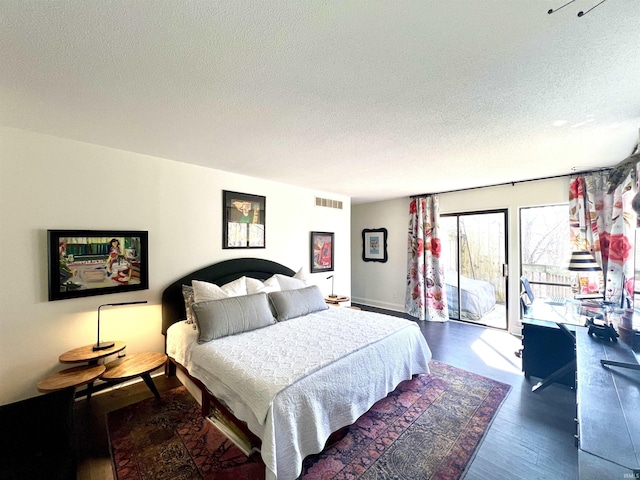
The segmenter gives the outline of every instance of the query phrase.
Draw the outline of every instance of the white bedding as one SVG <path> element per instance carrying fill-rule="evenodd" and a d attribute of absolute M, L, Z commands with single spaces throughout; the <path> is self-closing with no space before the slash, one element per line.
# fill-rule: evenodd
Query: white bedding
<path fill-rule="evenodd" d="M 261 454 L 266 466 L 266 478 L 296 479 L 300 474 L 302 461 L 307 455 L 319 452 L 332 432 L 352 423 L 377 401 L 385 396 L 401 382 L 415 374 L 427 373 L 431 353 L 417 325 L 413 322 L 383 315 L 340 307 L 330 309 L 256 330 L 197 345 L 197 331 L 182 322 L 173 325 L 167 333 L 167 354 L 186 367 L 192 376 L 202 381 L 215 396 L 226 403 L 238 418 L 246 422 L 251 430 L 262 440 Z"/>

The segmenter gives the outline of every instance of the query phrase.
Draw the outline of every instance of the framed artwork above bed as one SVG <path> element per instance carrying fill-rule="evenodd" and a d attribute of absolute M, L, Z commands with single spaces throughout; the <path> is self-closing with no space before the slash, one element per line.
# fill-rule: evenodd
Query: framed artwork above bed
<path fill-rule="evenodd" d="M 366 262 L 385 262 L 388 260 L 387 247 L 387 229 L 383 228 L 378 229 L 366 229 L 362 230 L 363 244 L 362 260 Z"/>
<path fill-rule="evenodd" d="M 223 190 L 223 249 L 248 248 L 265 248 L 266 218 L 266 197 L 262 196 Z"/>
<path fill-rule="evenodd" d="M 334 270 L 334 233 L 330 232 L 311 232 L 311 242 L 310 249 L 311 253 L 310 272 L 313 273 L 325 272 Z"/>

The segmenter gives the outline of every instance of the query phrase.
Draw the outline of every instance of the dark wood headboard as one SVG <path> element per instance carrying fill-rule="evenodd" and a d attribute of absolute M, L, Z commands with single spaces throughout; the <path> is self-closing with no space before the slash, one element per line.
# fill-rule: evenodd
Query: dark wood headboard
<path fill-rule="evenodd" d="M 175 281 L 164 290 L 162 296 L 162 334 L 166 335 L 167 329 L 174 323 L 186 318 L 185 306 L 182 291 L 182 285 L 191 285 L 191 280 L 198 280 L 210 282 L 221 286 L 244 276 L 265 280 L 276 274 L 291 276 L 295 275 L 294 271 L 283 265 L 269 260 L 254 258 L 238 258 L 224 261 L 208 266 L 193 272 Z"/>

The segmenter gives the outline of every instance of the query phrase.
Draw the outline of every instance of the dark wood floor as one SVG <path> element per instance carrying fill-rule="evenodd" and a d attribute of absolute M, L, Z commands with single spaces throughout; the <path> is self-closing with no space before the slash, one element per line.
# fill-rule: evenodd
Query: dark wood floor
<path fill-rule="evenodd" d="M 521 370 L 521 360 L 514 354 L 521 346 L 521 340 L 505 331 L 452 321 L 444 322 L 418 322 L 432 352 L 434 359 L 511 385 L 511 390 L 496 417 L 465 477 L 465 480 L 576 479 L 578 475 L 577 449 L 574 443 L 576 407 L 574 390 L 561 385 L 553 384 L 541 391 L 534 393 L 530 389 L 539 379 L 525 379 Z M 362 306 L 360 308 L 411 318 L 405 315 Z"/>
<path fill-rule="evenodd" d="M 530 390 L 535 380 L 526 380 L 521 372 L 521 361 L 513 354 L 520 346 L 520 340 L 505 332 L 454 322 L 440 323 L 421 323 L 422 330 L 432 350 L 434 359 L 512 385 L 511 390 L 494 421 L 465 478 L 469 480 L 562 479 L 577 479 L 577 449 L 574 443 L 576 406 L 575 401 L 575 392 L 567 387 L 554 384 L 541 391 L 534 393 Z"/>
<path fill-rule="evenodd" d="M 106 425 L 106 416 L 109 412 L 154 396 L 143 381 L 132 384 L 121 384 L 110 390 L 93 395 L 91 401 L 87 402 L 86 398 L 76 401 L 75 410 L 76 444 L 78 455 L 78 461 L 77 480 L 115 480 L 111 459 L 108 436 Z M 154 382 L 159 392 L 164 392 L 181 385 L 177 378 L 160 375 L 154 377 Z"/>
<path fill-rule="evenodd" d="M 432 351 L 434 359 L 511 385 L 512 389 L 496 417 L 465 478 L 469 480 L 566 479 L 577 479 L 577 450 L 573 444 L 575 408 L 575 393 L 570 388 L 554 384 L 539 392 L 531 393 L 532 380 L 525 379 L 521 372 L 521 361 L 514 353 L 521 345 L 519 339 L 504 331 L 451 321 L 446 323 L 418 322 Z M 76 410 L 80 455 L 78 480 L 113 480 L 105 422 L 106 413 L 151 396 L 144 382 L 94 396 L 89 405 L 85 400 L 77 401 Z M 179 384 L 175 378 L 169 379 L 163 376 L 154 378 L 161 393 Z"/>

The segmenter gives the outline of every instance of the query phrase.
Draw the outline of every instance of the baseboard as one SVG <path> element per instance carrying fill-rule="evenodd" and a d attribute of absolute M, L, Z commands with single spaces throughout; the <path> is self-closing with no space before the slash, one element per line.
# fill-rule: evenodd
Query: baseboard
<path fill-rule="evenodd" d="M 404 313 L 404 304 L 400 304 L 380 301 L 366 298 L 356 297 L 352 297 L 351 301 L 358 304 L 395 311 L 395 312 Z"/>
<path fill-rule="evenodd" d="M 361 305 L 365 307 L 371 307 L 387 311 L 379 313 L 384 313 L 388 312 L 390 315 L 417 320 L 417 318 L 411 316 L 404 311 L 404 305 L 400 305 L 368 299 L 365 299 L 356 297 L 352 297 L 352 304 Z M 517 337 L 522 337 L 522 324 L 508 326 L 507 332 Z M 475 326 L 479 328 L 495 328 L 493 327 L 487 326 L 450 318 L 445 321 L 463 323 L 463 324 Z"/>

